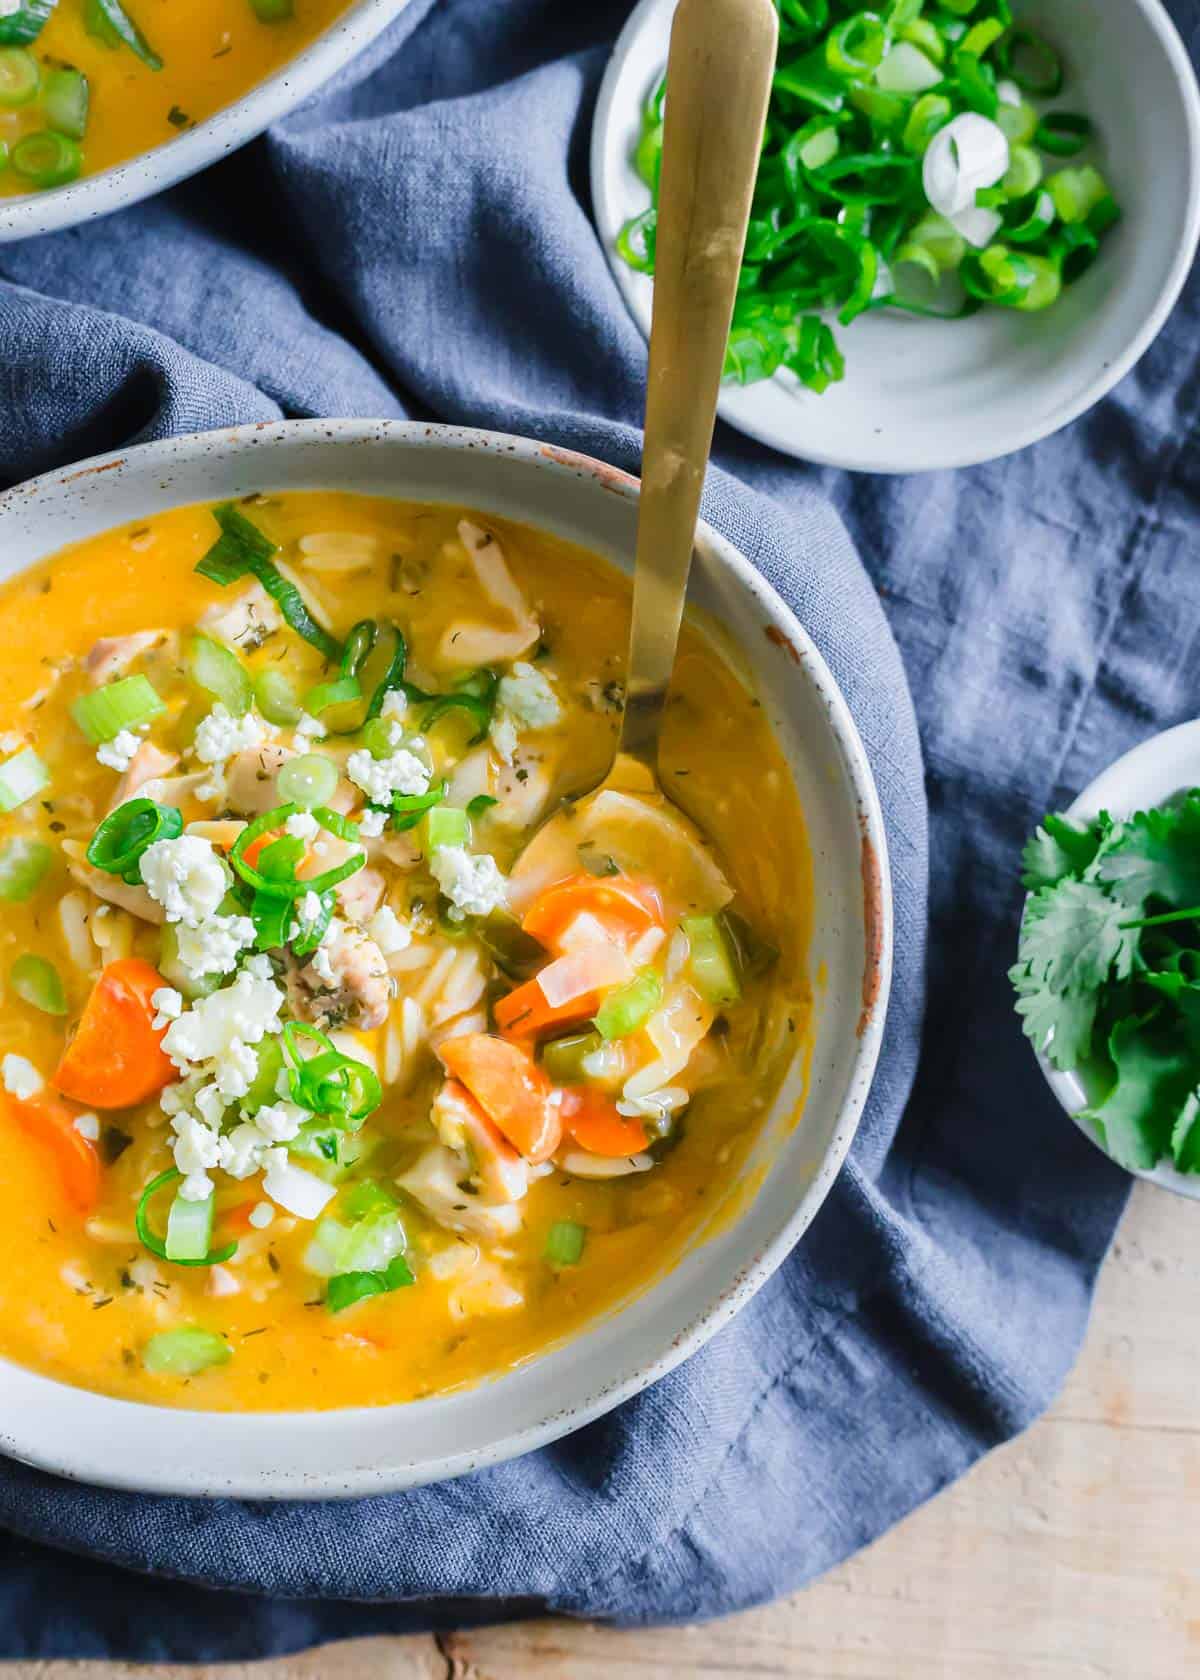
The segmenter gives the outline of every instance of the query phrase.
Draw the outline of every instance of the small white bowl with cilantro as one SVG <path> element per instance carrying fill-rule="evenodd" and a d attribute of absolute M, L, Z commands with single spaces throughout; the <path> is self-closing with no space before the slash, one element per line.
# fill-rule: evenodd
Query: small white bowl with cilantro
<path fill-rule="evenodd" d="M 1070 1116 L 1118 1165 L 1167 1188 L 1200 1200 L 1200 720 L 1166 731 L 1126 754 L 1094 781 L 1065 813 L 1048 816 L 1024 848 L 1022 880 L 1028 889 L 1017 962 L 1009 973 L 1017 992 L 1017 1009 L 1049 1083 Z"/>

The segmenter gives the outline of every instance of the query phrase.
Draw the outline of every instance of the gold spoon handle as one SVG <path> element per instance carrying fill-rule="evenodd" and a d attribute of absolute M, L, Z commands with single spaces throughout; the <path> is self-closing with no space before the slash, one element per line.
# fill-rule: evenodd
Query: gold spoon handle
<path fill-rule="evenodd" d="M 668 67 L 642 475 L 627 691 L 620 750 L 655 772 L 660 723 L 676 651 L 697 520 L 775 61 L 778 23 L 774 0 L 680 0 L 672 30 Z"/>

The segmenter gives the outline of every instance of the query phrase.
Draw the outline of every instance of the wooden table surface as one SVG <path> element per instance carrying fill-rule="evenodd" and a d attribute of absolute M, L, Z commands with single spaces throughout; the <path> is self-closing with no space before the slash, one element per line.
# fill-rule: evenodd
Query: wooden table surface
<path fill-rule="evenodd" d="M 277 1662 L 181 1669 L 94 1663 L 0 1663 L 0 1680 L 266 1680 L 654 1680 L 663 1677 L 787 1676 L 792 1680 L 1187 1680 L 1200 1666 L 1200 1207 L 1139 1185 L 1106 1268 L 1084 1354 L 1058 1403 L 1036 1426 L 866 1551 L 810 1588 L 774 1606 L 695 1629 L 628 1633 L 558 1620 L 438 1637 L 356 1641 Z"/>

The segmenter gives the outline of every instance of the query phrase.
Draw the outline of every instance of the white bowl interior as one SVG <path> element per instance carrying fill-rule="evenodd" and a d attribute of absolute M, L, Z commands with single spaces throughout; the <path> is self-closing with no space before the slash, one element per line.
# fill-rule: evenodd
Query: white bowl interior
<path fill-rule="evenodd" d="M 0 1362 L 0 1447 L 21 1458 L 94 1481 L 156 1490 L 266 1497 L 362 1493 L 435 1479 L 529 1449 L 595 1416 L 673 1365 L 724 1321 L 772 1271 L 817 1210 L 852 1138 L 877 1055 L 890 971 L 890 897 L 881 818 L 861 744 L 826 668 L 798 625 L 749 564 L 706 528 L 698 543 L 695 602 L 719 618 L 741 650 L 791 767 L 806 816 L 817 884 L 811 974 L 822 973 L 808 1092 L 799 1055 L 756 1149 L 754 1165 L 769 1163 L 764 1183 L 738 1219 L 696 1246 L 663 1281 L 563 1348 L 476 1389 L 403 1407 L 334 1414 L 241 1417 L 172 1411 L 97 1397 Z M 329 487 L 406 499 L 460 502 L 537 525 L 601 553 L 628 570 L 636 518 L 636 484 L 625 476 L 548 447 L 489 434 L 393 423 L 307 422 L 172 440 L 43 479 L 0 497 L 0 566 L 6 575 L 74 540 L 171 506 L 265 490 Z M 875 942 L 866 935 L 863 883 L 872 851 L 878 863 L 869 909 Z M 793 1130 L 787 1122 L 802 1095 L 804 1113 Z M 200 1431 L 204 1452 L 180 1450 Z M 862 1017 L 865 991 L 876 1000 Z"/>
<path fill-rule="evenodd" d="M 1016 0 L 1016 15 L 1062 48 L 1067 66 L 1067 89 L 1049 106 L 1090 114 L 1101 140 L 1078 160 L 1098 163 L 1125 212 L 1092 268 L 1047 311 L 1027 315 L 995 308 L 946 324 L 882 311 L 835 329 L 846 360 L 846 379 L 818 397 L 787 375 L 748 388 L 725 387 L 719 412 L 730 424 L 791 455 L 853 469 L 896 472 L 960 466 L 1009 453 L 1059 428 L 1095 402 L 1140 356 L 1164 322 L 1188 271 L 1200 229 L 1200 97 L 1187 54 L 1158 0 Z M 625 220 L 644 209 L 649 198 L 629 159 L 644 99 L 664 67 L 675 0 L 643 0 L 621 38 L 598 106 L 592 156 L 592 184 L 598 227 L 620 288 L 642 329 L 648 333 L 652 284 L 616 258 L 612 243 Z"/>
<path fill-rule="evenodd" d="M 1118 818 L 1158 805 L 1181 791 L 1200 785 L 1200 721 L 1192 721 L 1155 735 L 1114 762 L 1080 793 L 1066 814 L 1081 822 L 1089 822 L 1103 810 Z M 1057 1071 L 1042 1055 L 1038 1055 L 1039 1066 L 1063 1107 L 1089 1139 L 1099 1146 L 1095 1133 L 1081 1113 L 1099 1093 L 1089 1092 L 1075 1073 Z M 1186 1197 L 1200 1200 L 1200 1175 L 1184 1175 L 1167 1163 L 1135 1175 Z"/>
<path fill-rule="evenodd" d="M 375 39 L 402 10 L 409 0 L 359 0 L 304 49 L 242 97 L 190 129 L 114 167 L 54 190 L 0 200 L 0 243 L 58 231 L 132 205 L 179 182 L 241 147 L 298 105 Z"/>

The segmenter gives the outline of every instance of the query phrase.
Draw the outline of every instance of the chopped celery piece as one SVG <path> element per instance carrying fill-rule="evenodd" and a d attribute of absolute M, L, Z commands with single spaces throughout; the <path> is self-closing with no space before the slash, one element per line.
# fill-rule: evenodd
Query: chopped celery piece
<path fill-rule="evenodd" d="M 0 46 L 0 108 L 16 108 L 30 103 L 37 94 L 40 83 L 40 70 L 36 59 L 21 46 Z M 0 17 L 0 24 L 6 21 Z"/>
<path fill-rule="evenodd" d="M 584 1058 L 601 1047 L 603 1040 L 598 1032 L 590 1031 L 585 1033 L 578 1033 L 547 1042 L 542 1048 L 542 1063 L 546 1073 L 556 1086 L 584 1082 L 588 1076 L 582 1062 Z"/>
<path fill-rule="evenodd" d="M 77 698 L 71 705 L 72 716 L 85 735 L 94 743 L 108 742 L 125 729 L 133 730 L 165 711 L 165 705 L 146 677 L 140 673 L 118 680 Z"/>
<path fill-rule="evenodd" d="M 14 903 L 27 901 L 37 889 L 51 865 L 53 856 L 50 846 L 40 841 L 18 835 L 0 843 L 0 901 Z"/>
<path fill-rule="evenodd" d="M 719 913 L 718 921 L 730 947 L 742 983 L 763 973 L 778 959 L 778 949 L 760 937 L 748 920 L 733 909 L 725 909 Z"/>
<path fill-rule="evenodd" d="M 288 1142 L 289 1153 L 304 1159 L 306 1169 L 332 1184 L 339 1184 L 355 1166 L 360 1165 L 377 1145 L 378 1140 L 362 1132 L 346 1132 L 324 1120 L 315 1119 L 302 1124 L 296 1137 Z"/>
<path fill-rule="evenodd" d="M 334 1276 L 328 1282 L 326 1301 L 330 1312 L 338 1313 L 366 1298 L 395 1291 L 400 1288 L 412 1285 L 415 1281 L 413 1274 L 403 1256 L 397 1255 L 383 1271 L 354 1271 Z"/>
<path fill-rule="evenodd" d="M 298 805 L 307 810 L 326 804 L 333 797 L 338 785 L 338 770 L 332 760 L 320 754 L 308 753 L 288 761 L 278 772 L 277 787 L 281 800 Z"/>
<path fill-rule="evenodd" d="M 574 1221 L 562 1220 L 554 1223 L 548 1231 L 544 1249 L 544 1258 L 549 1265 L 556 1268 L 578 1264 L 584 1252 L 587 1234 L 586 1227 Z"/>
<path fill-rule="evenodd" d="M 86 129 L 89 109 L 89 85 L 86 77 L 77 70 L 65 67 L 51 70 L 46 76 L 43 86 L 42 105 L 49 127 L 76 140 L 83 140 Z"/>
<path fill-rule="evenodd" d="M 364 723 L 361 733 L 362 742 L 374 759 L 379 760 L 389 757 L 396 749 L 398 734 L 397 726 L 394 720 L 380 717 L 371 717 Z"/>
<path fill-rule="evenodd" d="M 209 1253 L 212 1234 L 215 1200 L 215 1192 L 200 1202 L 187 1200 L 177 1193 L 168 1212 L 165 1241 L 166 1257 L 172 1261 L 194 1261 L 204 1259 Z"/>
<path fill-rule="evenodd" d="M 12 811 L 39 793 L 50 784 L 50 774 L 42 760 L 32 748 L 26 746 L 0 766 L 0 812 Z"/>
<path fill-rule="evenodd" d="M 168 1373 L 186 1376 L 196 1375 L 207 1369 L 228 1363 L 232 1357 L 231 1349 L 221 1336 L 198 1327 L 189 1326 L 158 1333 L 150 1338 L 143 1350 L 142 1358 L 145 1369 L 154 1373 Z"/>
<path fill-rule="evenodd" d="M 348 1218 L 353 1221 L 359 1221 L 381 1214 L 393 1213 L 398 1205 L 398 1199 L 386 1185 L 377 1180 L 367 1179 L 359 1182 L 344 1194 L 343 1208 Z"/>
<path fill-rule="evenodd" d="M 240 1104 L 247 1114 L 254 1115 L 264 1106 L 279 1101 L 279 1078 L 284 1066 L 283 1050 L 277 1037 L 266 1037 L 257 1045 L 258 1061 L 256 1074 Z"/>
<path fill-rule="evenodd" d="M 191 677 L 198 685 L 224 705 L 232 716 L 242 717 L 251 709 L 253 691 L 250 677 L 236 654 L 223 644 L 200 632 L 195 632 L 188 645 L 188 666 Z"/>
<path fill-rule="evenodd" d="M 46 959 L 27 952 L 15 960 L 10 971 L 10 979 L 13 989 L 22 1000 L 47 1014 L 61 1016 L 67 1013 L 66 999 L 62 981 L 56 968 Z"/>
<path fill-rule="evenodd" d="M 595 1018 L 595 1025 L 602 1039 L 609 1040 L 628 1036 L 644 1024 L 662 1001 L 662 983 L 657 971 L 647 969 L 629 983 L 610 992 L 603 1002 Z"/>
<path fill-rule="evenodd" d="M 424 818 L 425 838 L 427 851 L 432 852 L 441 847 L 468 845 L 470 838 L 470 823 L 465 811 L 456 807 L 440 805 L 427 812 Z"/>
<path fill-rule="evenodd" d="M 302 709 L 289 678 L 279 670 L 267 670 L 260 673 L 254 680 L 255 697 L 258 709 L 269 722 L 280 727 L 290 727 L 299 721 Z"/>
<path fill-rule="evenodd" d="M 742 994 L 732 953 L 715 916 L 696 916 L 683 919 L 682 928 L 689 944 L 688 966 L 691 979 L 697 991 L 705 1001 L 716 1006 L 734 1003 Z"/>

